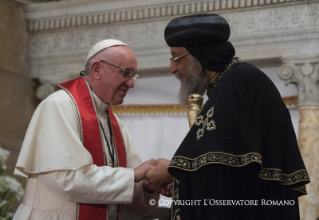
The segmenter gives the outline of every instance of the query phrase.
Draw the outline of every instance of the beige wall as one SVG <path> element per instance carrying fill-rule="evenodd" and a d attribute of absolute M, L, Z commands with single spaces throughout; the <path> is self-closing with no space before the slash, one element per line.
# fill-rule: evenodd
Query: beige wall
<path fill-rule="evenodd" d="M 0 84 L 1 97 L 0 104 L 0 145 L 4 148 L 10 150 L 10 156 L 7 162 L 8 168 L 12 170 L 16 162 L 19 151 L 29 122 L 36 107 L 39 102 L 35 95 L 35 90 L 37 86 L 37 83 L 28 78 L 27 52 L 28 34 L 23 9 L 23 5 L 9 0 L 0 0 Z"/>

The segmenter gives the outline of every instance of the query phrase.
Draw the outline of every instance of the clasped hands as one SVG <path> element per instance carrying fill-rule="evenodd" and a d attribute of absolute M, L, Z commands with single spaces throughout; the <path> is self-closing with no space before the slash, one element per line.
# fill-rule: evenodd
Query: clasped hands
<path fill-rule="evenodd" d="M 167 169 L 170 162 L 169 160 L 161 159 L 161 158 L 157 160 L 152 159 L 148 161 L 145 162 L 136 168 L 134 170 L 135 178 L 135 182 L 139 182 L 143 180 L 142 184 L 145 191 L 150 192 L 158 191 L 160 193 L 165 196 L 170 196 L 172 195 L 173 185 L 173 177 L 168 173 Z"/>

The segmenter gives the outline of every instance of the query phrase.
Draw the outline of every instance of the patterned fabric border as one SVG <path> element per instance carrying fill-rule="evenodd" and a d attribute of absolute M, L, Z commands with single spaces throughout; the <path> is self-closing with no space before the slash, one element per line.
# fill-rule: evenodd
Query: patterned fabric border
<path fill-rule="evenodd" d="M 210 96 L 224 74 L 231 66 L 242 61 L 241 60 L 239 57 L 234 57 L 231 61 L 227 66 L 225 66 L 224 70 L 222 72 L 218 73 L 218 75 L 214 80 L 214 81 L 209 84 L 209 88 L 208 88 L 206 93 L 209 98 Z"/>
<path fill-rule="evenodd" d="M 300 186 L 293 189 L 297 191 L 298 191 L 304 194 L 308 194 L 307 193 L 305 185 Z"/>
<path fill-rule="evenodd" d="M 262 168 L 259 174 L 259 177 L 266 180 L 274 180 L 281 181 L 283 185 L 291 185 L 301 181 L 310 181 L 309 178 L 308 174 L 306 170 L 299 170 L 291 174 L 283 174 L 281 170 L 279 169 L 272 169 Z"/>
<path fill-rule="evenodd" d="M 207 153 L 198 157 L 194 159 L 178 156 L 174 156 L 171 161 L 169 167 L 173 167 L 189 171 L 194 171 L 205 165 L 217 163 L 231 166 L 238 167 L 244 166 L 252 162 L 256 162 L 262 164 L 262 157 L 260 154 L 256 153 L 250 153 L 243 155 L 236 155 L 228 154 L 220 152 L 210 152 L 212 153 Z"/>
<path fill-rule="evenodd" d="M 180 220 L 180 208 L 176 207 L 179 206 L 174 203 L 171 203 L 171 220 Z M 174 178 L 173 191 L 172 200 L 174 200 L 175 201 L 180 199 L 179 196 L 179 186 L 180 188 L 179 183 L 180 181 L 176 178 Z"/>
<path fill-rule="evenodd" d="M 286 174 L 282 173 L 282 170 L 274 168 L 266 168 L 262 166 L 262 156 L 257 153 L 249 153 L 242 155 L 234 155 L 221 152 L 210 152 L 195 158 L 188 158 L 180 156 L 174 156 L 171 161 L 169 168 L 172 167 L 188 171 L 195 171 L 203 166 L 211 164 L 221 164 L 236 167 L 241 167 L 247 165 L 252 162 L 258 162 L 262 167 L 258 177 L 267 180 L 280 181 L 282 185 L 292 185 L 299 182 L 304 181 L 310 181 L 308 173 L 305 169 L 296 171 L 291 174 Z M 306 194 L 305 186 L 295 187 L 294 189 Z"/>

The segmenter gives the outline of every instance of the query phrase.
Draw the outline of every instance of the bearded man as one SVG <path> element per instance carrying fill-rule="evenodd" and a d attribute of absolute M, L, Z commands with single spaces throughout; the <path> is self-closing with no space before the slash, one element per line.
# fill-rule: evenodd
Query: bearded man
<path fill-rule="evenodd" d="M 188 99 L 190 95 L 194 93 L 199 94 L 204 94 L 209 84 L 209 81 L 204 72 L 198 60 L 191 56 L 188 57 L 190 57 L 189 62 L 190 63 L 186 70 L 184 74 L 180 71 L 176 71 L 173 69 L 175 65 L 171 65 L 171 72 L 175 73 L 176 78 L 180 80 L 181 81 L 181 85 L 179 93 L 179 99 L 180 103 L 183 107 L 187 107 L 188 105 Z M 174 57 L 171 61 L 177 65 L 178 59 L 174 61 Z M 188 51 L 185 56 L 189 54 Z"/>
<path fill-rule="evenodd" d="M 157 166 L 149 170 L 145 177 L 151 182 L 163 186 L 174 180 L 173 201 L 171 212 L 171 219 L 191 220 L 198 219 L 231 220 L 281 220 L 286 219 L 295 220 L 299 219 L 298 197 L 306 194 L 305 184 L 310 182 L 308 175 L 299 151 L 289 112 L 273 82 L 260 70 L 252 65 L 241 61 L 239 57 L 234 57 L 235 49 L 228 40 L 230 35 L 230 26 L 224 18 L 216 14 L 201 14 L 175 18 L 167 26 L 165 30 L 165 40 L 171 48 L 171 59 L 170 70 L 181 81 L 180 98 L 181 104 L 186 105 L 188 96 L 194 93 L 203 94 L 207 89 L 208 100 L 185 138 L 179 147 L 171 161 L 160 159 L 152 162 Z"/>

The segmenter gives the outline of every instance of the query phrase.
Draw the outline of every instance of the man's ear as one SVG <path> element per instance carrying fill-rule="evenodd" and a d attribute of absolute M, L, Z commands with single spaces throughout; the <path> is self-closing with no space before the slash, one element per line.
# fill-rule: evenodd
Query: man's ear
<path fill-rule="evenodd" d="M 94 78 L 98 80 L 101 78 L 100 72 L 101 70 L 101 63 L 98 61 L 94 61 L 96 62 L 93 62 L 90 69 L 91 69 L 91 73 L 93 77 Z"/>

